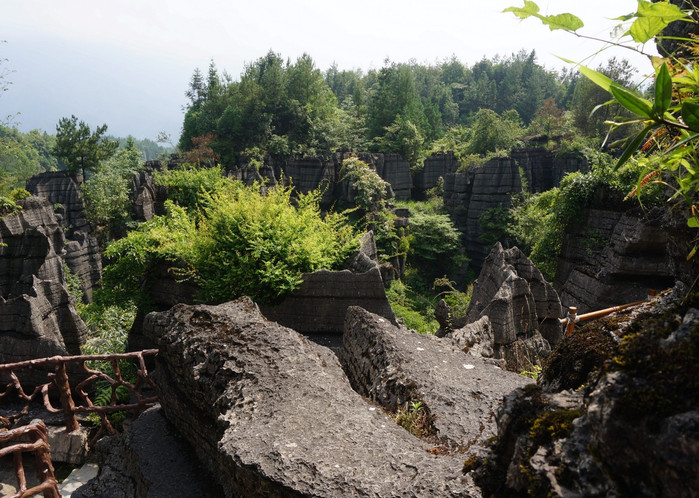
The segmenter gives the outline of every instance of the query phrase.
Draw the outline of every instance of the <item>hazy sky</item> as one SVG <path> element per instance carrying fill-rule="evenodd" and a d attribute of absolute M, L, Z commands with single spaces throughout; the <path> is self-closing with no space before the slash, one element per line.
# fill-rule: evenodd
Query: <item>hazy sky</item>
<path fill-rule="evenodd" d="M 578 61 L 595 52 L 598 45 L 561 32 L 552 32 L 535 20 L 520 21 L 501 10 L 511 5 L 522 6 L 522 0 L 357 0 L 342 2 L 327 0 L 260 0 L 248 2 L 216 0 L 185 1 L 181 0 L 0 0 L 0 48 L 1 70 L 12 70 L 5 78 L 13 83 L 0 97 L 0 117 L 19 112 L 17 119 L 21 131 L 39 128 L 53 134 L 59 118 L 74 114 L 94 127 L 106 122 L 112 135 L 155 139 L 159 131 L 169 132 L 176 142 L 180 132 L 187 85 L 196 66 L 205 71 L 210 60 L 237 79 L 246 63 L 253 62 L 271 49 L 292 61 L 306 51 L 323 71 L 336 61 L 340 69 L 379 69 L 386 58 L 399 62 L 435 63 L 453 55 L 469 66 L 482 58 L 535 49 L 540 63 L 552 69 L 565 66 L 554 54 Z M 636 10 L 637 0 L 539 0 L 543 13 L 573 12 L 585 22 L 584 33 L 606 38 L 617 22 L 608 19 Z M 621 53 L 643 71 L 649 71 L 649 64 L 628 50 Z M 619 52 L 606 52 L 587 63 L 594 67 Z"/>

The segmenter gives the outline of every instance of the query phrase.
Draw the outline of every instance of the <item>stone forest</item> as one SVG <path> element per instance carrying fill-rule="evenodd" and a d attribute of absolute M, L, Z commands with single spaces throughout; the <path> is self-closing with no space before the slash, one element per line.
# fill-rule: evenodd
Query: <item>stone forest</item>
<path fill-rule="evenodd" d="M 365 75 L 358 71 L 316 70 L 308 55 L 291 64 L 272 52 L 249 66 L 238 82 L 219 75 L 212 61 L 207 78 L 196 69 L 190 85 L 181 138 L 170 148 L 107 136 L 105 126 L 93 130 L 75 117 L 61 119 L 55 136 L 0 127 L 0 391 L 0 494 L 6 496 L 142 497 L 175 496 L 229 497 L 696 496 L 699 491 L 699 198 L 699 77 L 695 6 L 680 2 L 640 2 L 634 22 L 663 19 L 650 37 L 667 56 L 654 62 L 652 83 L 643 91 L 633 87 L 620 60 L 569 80 L 548 73 L 527 53 L 466 67 L 454 59 L 436 67 L 390 63 Z M 532 1 L 507 10 L 522 18 L 533 17 L 554 29 L 579 30 L 574 17 L 542 16 Z M 532 89 L 508 96 L 508 77 Z M 603 117 L 589 113 L 597 103 L 613 108 Z"/>

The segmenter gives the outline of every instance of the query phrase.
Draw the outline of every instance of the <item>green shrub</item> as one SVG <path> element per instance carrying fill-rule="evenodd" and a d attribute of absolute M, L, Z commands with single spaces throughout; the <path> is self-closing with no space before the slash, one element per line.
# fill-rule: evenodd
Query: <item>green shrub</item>
<path fill-rule="evenodd" d="M 342 166 L 340 172 L 343 181 L 347 180 L 351 183 L 354 195 L 354 201 L 357 207 L 361 209 L 366 213 L 374 213 L 382 210 L 386 208 L 386 202 L 388 198 L 389 184 L 378 175 L 375 170 L 371 169 L 368 164 L 353 156 L 343 160 Z"/>
<path fill-rule="evenodd" d="M 31 193 L 26 190 L 27 189 L 21 188 L 15 188 L 15 189 L 11 191 L 9 196 L 12 201 L 16 202 L 22 200 L 26 198 L 31 197 Z"/>
<path fill-rule="evenodd" d="M 414 293 L 411 288 L 399 280 L 394 280 L 386 291 L 387 297 L 396 316 L 402 320 L 405 326 L 422 334 L 434 334 L 439 327 L 438 323 L 434 317 L 434 308 L 430 300 Z"/>
<path fill-rule="evenodd" d="M 201 168 L 191 165 L 183 165 L 182 169 L 175 169 L 162 172 L 157 172 L 154 176 L 154 181 L 158 184 L 166 186 L 168 191 L 168 198 L 183 207 L 190 209 L 195 210 L 201 207 L 202 197 L 203 193 L 212 193 L 217 191 L 230 181 L 222 176 L 222 170 L 220 165 L 208 168 Z"/>
<path fill-rule="evenodd" d="M 70 269 L 66 263 L 63 263 L 63 270 L 66 287 L 70 295 L 74 298 L 76 303 L 81 303 L 83 298 L 83 293 L 80 278 Z"/>
<path fill-rule="evenodd" d="M 448 215 L 442 214 L 432 214 L 418 211 L 411 215 L 408 230 L 410 237 L 409 262 L 420 270 L 426 280 L 430 282 L 438 276 L 449 274 L 465 262 L 465 257 L 462 253 L 461 234 L 452 223 Z"/>
<path fill-rule="evenodd" d="M 528 254 L 547 279 L 552 280 L 555 274 L 558 259 L 567 230 L 579 221 L 584 209 L 589 206 L 595 194 L 602 190 L 617 192 L 620 198 L 635 185 L 641 165 L 631 164 L 624 170 L 615 173 L 603 163 L 595 166 L 590 171 L 569 173 L 562 180 L 560 186 L 537 195 L 526 195 L 514 201 L 510 213 L 513 220 L 506 231 L 515 241 L 518 247 Z M 656 205 L 662 202 L 662 189 L 659 185 L 643 193 L 646 205 Z"/>
<path fill-rule="evenodd" d="M 203 296 L 207 302 L 221 302 L 243 295 L 262 301 L 271 301 L 297 288 L 302 281 L 301 273 L 337 268 L 357 246 L 357 238 L 343 215 L 332 213 L 322 217 L 319 210 L 320 190 L 298 196 L 295 208 L 292 202 L 290 188 L 279 186 L 269 189 L 263 196 L 257 186 L 247 187 L 237 181 L 213 196 L 204 211 L 204 219 L 196 235 L 193 264 L 201 280 Z"/>
<path fill-rule="evenodd" d="M 14 202 L 11 198 L 0 196 L 0 217 L 3 216 L 16 214 L 22 212 L 22 208 Z"/>
<path fill-rule="evenodd" d="M 105 300 L 121 306 L 127 306 L 134 302 L 142 309 L 146 309 L 148 305 L 142 284 L 148 281 L 149 272 L 153 270 L 158 263 L 165 263 L 174 266 L 179 263 L 187 262 L 193 259 L 192 247 L 197 233 L 195 224 L 184 208 L 175 205 L 170 201 L 166 201 L 166 207 L 168 214 L 164 216 L 158 216 L 140 225 L 136 230 L 129 232 L 127 236 L 111 244 L 105 252 L 105 257 L 112 263 L 104 268 L 103 281 Z"/>
<path fill-rule="evenodd" d="M 241 182 L 228 180 L 218 185 L 212 194 L 203 191 L 196 201 L 200 207 L 198 223 L 184 208 L 167 201 L 168 215 L 154 218 L 109 247 L 105 255 L 115 262 L 106 268 L 104 274 L 105 288 L 123 298 L 139 295 L 139 307 L 148 306 L 141 286 L 148 281 L 148 273 L 158 264 L 164 263 L 172 267 L 180 278 L 191 280 L 200 286 L 200 300 L 211 303 L 224 302 L 244 295 L 261 302 L 269 302 L 297 288 L 302 281 L 302 273 L 339 267 L 357 246 L 357 237 L 342 214 L 328 214 L 322 218 L 319 207 L 320 190 L 292 199 L 292 188 L 276 186 L 261 193 L 259 185 L 246 186 Z"/>
<path fill-rule="evenodd" d="M 472 284 L 467 287 L 465 291 L 459 291 L 456 287 L 456 282 L 452 281 L 445 277 L 436 279 L 433 284 L 433 289 L 437 290 L 441 288 L 447 289 L 437 294 L 436 298 L 442 298 L 450 307 L 454 317 L 465 317 L 470 304 L 473 288 Z"/>
<path fill-rule="evenodd" d="M 501 205 L 488 209 L 482 213 L 478 220 L 480 228 L 480 239 L 489 246 L 493 246 L 498 241 L 504 241 L 507 235 L 507 227 L 511 222 L 511 215 L 509 209 Z"/>

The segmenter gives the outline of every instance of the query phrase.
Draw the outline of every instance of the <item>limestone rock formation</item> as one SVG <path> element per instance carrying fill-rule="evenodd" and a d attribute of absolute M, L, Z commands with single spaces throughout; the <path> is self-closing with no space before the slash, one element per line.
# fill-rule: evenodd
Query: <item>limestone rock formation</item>
<path fill-rule="evenodd" d="M 465 250 L 475 267 L 479 268 L 490 249 L 489 245 L 480 239 L 481 231 L 479 219 L 487 210 L 501 206 L 509 209 L 511 196 L 522 191 L 520 175 L 517 165 L 511 158 L 497 158 L 491 160 L 479 167 L 471 168 L 463 173 L 447 174 L 444 178 L 444 200 L 445 206 L 457 228 L 464 234 L 464 240 Z"/>
<path fill-rule="evenodd" d="M 164 209 L 163 204 L 167 195 L 166 188 L 155 184 L 153 178 L 149 172 L 145 171 L 133 175 L 131 182 L 131 193 L 133 217 L 134 221 L 150 221 L 154 216 L 164 214 Z"/>
<path fill-rule="evenodd" d="M 656 300 L 643 311 L 633 315 L 631 321 L 615 328 L 614 335 L 627 335 L 618 347 L 612 346 L 604 363 L 599 362 L 596 374 L 586 377 L 589 384 L 576 391 L 544 392 L 537 386 L 530 386 L 507 397 L 498 415 L 498 438 L 492 446 L 490 456 L 482 460 L 471 459 L 465 470 L 476 469 L 476 480 L 487 495 L 514 496 L 526 494 L 541 496 L 692 496 L 699 487 L 699 394 L 696 355 L 699 351 L 699 303 L 696 293 L 688 293 L 688 287 L 678 286 L 673 292 Z M 580 358 L 578 354 L 559 360 L 569 362 L 572 372 Z"/>
<path fill-rule="evenodd" d="M 464 352 L 476 357 L 487 358 L 494 358 L 495 354 L 495 348 L 494 335 L 490 319 L 486 314 L 476 321 L 465 325 L 453 331 L 449 336 L 456 346 Z"/>
<path fill-rule="evenodd" d="M 435 177 L 443 172 L 444 184 L 444 204 L 454 224 L 463 233 L 465 249 L 474 268 L 479 269 L 491 247 L 482 240 L 479 218 L 488 210 L 499 207 L 509 208 L 512 195 L 521 192 L 523 187 L 521 173 L 525 174 L 526 184 L 531 192 L 540 192 L 557 186 L 564 175 L 571 171 L 586 170 L 588 166 L 585 158 L 567 157 L 557 157 L 549 151 L 542 149 L 520 149 L 512 151 L 510 157 L 493 159 L 480 166 L 471 166 L 463 172 L 456 172 L 453 156 L 443 155 L 426 160 L 420 185 L 426 188 L 436 185 Z"/>
<path fill-rule="evenodd" d="M 36 196 L 46 198 L 56 209 L 62 213 L 58 220 L 65 231 L 66 243 L 65 261 L 71 271 L 79 277 L 83 293 L 83 297 L 86 302 L 91 302 L 93 288 L 97 287 L 101 278 L 102 266 L 100 249 L 98 242 L 92 234 L 92 230 L 84 215 L 84 205 L 79 187 L 71 177 L 64 172 L 45 172 L 27 179 L 27 190 Z"/>
<path fill-rule="evenodd" d="M 98 441 L 95 448 L 95 453 L 99 463 L 99 472 L 96 477 L 72 493 L 72 498 L 91 498 L 98 497 L 121 498 L 143 498 L 156 496 L 213 498 L 221 495 L 221 491 L 211 480 L 195 459 L 191 458 L 193 451 L 190 445 L 183 441 L 164 417 L 160 407 L 156 406 L 142 413 L 121 435 L 106 437 Z"/>
<path fill-rule="evenodd" d="M 504 395 L 532 381 L 527 378 L 505 371 L 479 358 L 465 354 L 448 342 L 430 335 L 422 335 L 391 324 L 386 320 L 357 307 L 348 309 L 342 347 L 339 357 L 351 383 L 357 392 L 392 411 L 411 403 L 421 402 L 434 418 L 435 437 L 444 446 L 464 450 L 483 445 L 496 431 L 494 415 Z"/>
<path fill-rule="evenodd" d="M 302 333 L 314 333 L 341 334 L 347 308 L 353 305 L 365 307 L 395 323 L 395 317 L 386 296 L 382 278 L 377 266 L 364 273 L 354 273 L 348 270 L 336 271 L 321 270 L 303 274 L 303 281 L 299 289 L 294 291 L 279 304 L 262 306 L 263 312 L 271 319 Z"/>
<path fill-rule="evenodd" d="M 427 191 L 437 186 L 441 177 L 442 179 L 448 174 L 455 174 L 459 167 L 459 162 L 452 151 L 445 153 L 435 153 L 425 158 L 422 168 L 414 174 L 414 193 L 413 198 L 417 200 L 425 200 Z"/>
<path fill-rule="evenodd" d="M 546 355 L 550 350 L 549 343 L 555 345 L 562 336 L 562 330 L 558 320 L 562 315 L 562 309 L 557 293 L 528 258 L 516 247 L 505 250 L 497 243 L 486 259 L 474 289 L 466 317 L 468 322 L 474 322 L 484 316 L 488 316 L 492 325 L 497 356 L 505 359 L 509 357 L 508 368 L 516 371 L 529 370 L 535 361 L 526 362 L 528 355 L 533 360 Z M 538 336 L 539 332 L 546 340 L 541 340 Z M 522 355 L 517 353 L 523 347 Z"/>
<path fill-rule="evenodd" d="M 56 355 L 79 354 L 79 347 L 85 340 L 88 329 L 78 316 L 72 299 L 65 286 L 62 257 L 65 246 L 65 238 L 48 201 L 42 198 L 30 197 L 19 202 L 23 209 L 21 213 L 0 217 L 0 363 L 7 363 Z M 22 379 L 30 384 L 46 381 L 46 373 L 37 371 Z"/>
<path fill-rule="evenodd" d="M 148 314 L 144 331 L 160 348 L 154 375 L 164 413 L 180 433 L 194 448 L 201 462 L 219 482 L 226 496 L 434 496 L 478 496 L 478 492 L 461 473 L 464 458 L 429 454 L 430 446 L 415 438 L 352 389 L 335 355 L 327 348 L 314 344 L 292 330 L 266 320 L 248 298 L 216 306 L 194 306 L 178 305 L 166 312 Z"/>
<path fill-rule="evenodd" d="M 398 154 L 393 153 L 387 154 L 376 154 L 360 153 L 359 158 L 375 169 L 378 175 L 387 182 L 389 183 L 396 199 L 399 200 L 407 200 L 411 198 L 413 183 L 411 175 L 409 163 Z"/>
<path fill-rule="evenodd" d="M 554 284 L 559 289 L 562 303 L 565 307 L 577 306 L 579 314 L 639 300 L 647 297 L 649 289 L 664 290 L 673 286 L 676 279 L 671 262 L 669 246 L 680 246 L 686 249 L 685 257 L 691 247 L 686 244 L 669 243 L 674 234 L 665 228 L 667 213 L 658 208 L 645 213 L 631 209 L 621 201 L 621 194 L 604 191 L 599 192 L 591 207 L 585 210 L 579 224 L 565 236 Z"/>
<path fill-rule="evenodd" d="M 395 323 L 396 318 L 386 296 L 384 283 L 377 261 L 377 251 L 373 233 L 369 231 L 361 240 L 359 251 L 348 262 L 349 270 L 335 271 L 321 270 L 304 274 L 301 286 L 277 304 L 260 306 L 266 317 L 301 333 L 312 334 L 316 333 L 342 335 L 347 309 L 351 306 L 360 306 Z"/>
<path fill-rule="evenodd" d="M 27 288 L 22 294 L 16 296 L 0 297 L 0 362 L 8 363 L 57 355 L 80 354 L 80 345 L 84 343 L 87 335 L 87 328 L 77 314 L 72 300 L 63 284 L 58 280 L 42 280 L 31 274 L 25 281 Z"/>
<path fill-rule="evenodd" d="M 562 178 L 568 173 L 578 171 L 585 171 L 589 168 L 587 161 L 584 157 L 570 156 L 560 156 L 545 148 L 532 148 L 512 149 L 510 156 L 521 169 L 525 175 L 527 184 L 530 192 L 543 192 L 558 186 Z"/>

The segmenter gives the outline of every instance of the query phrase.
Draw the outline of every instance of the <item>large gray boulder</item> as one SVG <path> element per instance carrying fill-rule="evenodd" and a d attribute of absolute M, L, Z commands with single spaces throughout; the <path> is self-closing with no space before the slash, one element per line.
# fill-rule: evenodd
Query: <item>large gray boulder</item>
<path fill-rule="evenodd" d="M 357 307 L 348 309 L 342 348 L 339 353 L 339 358 L 355 390 L 392 412 L 410 403 L 420 403 L 432 415 L 436 438 L 443 444 L 466 451 L 473 446 L 481 446 L 496 433 L 494 414 L 506 394 L 531 382 L 531 380 L 500 368 L 480 358 L 465 354 L 447 341 L 431 335 L 422 335 L 391 324 L 386 320 Z"/>
<path fill-rule="evenodd" d="M 252 301 L 243 298 L 217 306 L 194 306 L 178 305 L 166 312 L 148 314 L 143 330 L 160 348 L 154 375 L 165 415 L 195 450 L 202 463 L 218 480 L 226 496 L 361 496 L 376 497 L 399 496 L 478 496 L 478 492 L 461 472 L 464 458 L 446 455 L 437 456 L 430 453 L 431 446 L 412 436 L 352 389 L 335 355 L 328 349 L 313 343 L 292 330 L 266 320 Z"/>

